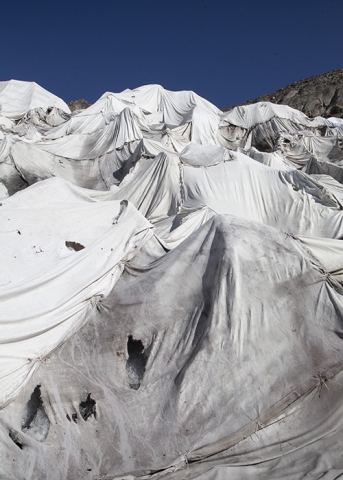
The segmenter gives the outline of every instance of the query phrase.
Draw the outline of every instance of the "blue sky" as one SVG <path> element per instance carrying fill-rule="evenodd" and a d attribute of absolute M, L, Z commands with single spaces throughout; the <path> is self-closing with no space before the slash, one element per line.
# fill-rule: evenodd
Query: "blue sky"
<path fill-rule="evenodd" d="M 171 90 L 193 90 L 221 108 L 272 92 L 300 79 L 343 67 L 343 0 L 298 0 L 280 1 L 208 0 L 132 1 L 100 0 L 92 1 L 82 0 L 56 1 L 20 0 L 13 2 L 1 0 L 0 24 L 1 55 L 0 60 L 0 80 L 16 79 L 34 81 L 67 101 L 80 98 L 93 102 L 106 91 L 116 92 L 146 84 L 157 83 Z"/>

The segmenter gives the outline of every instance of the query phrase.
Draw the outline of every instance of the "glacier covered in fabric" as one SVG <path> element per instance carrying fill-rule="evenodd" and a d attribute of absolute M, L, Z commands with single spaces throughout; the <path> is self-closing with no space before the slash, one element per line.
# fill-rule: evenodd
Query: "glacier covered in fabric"
<path fill-rule="evenodd" d="M 49 92 L 34 82 L 29 82 L 13 80 L 0 82 L 0 115 L 13 120 L 19 120 L 32 110 L 41 108 L 49 109 L 58 108 L 63 112 L 70 113 L 70 110 L 66 103 L 58 97 Z"/>
<path fill-rule="evenodd" d="M 0 237 L 1 241 L 0 300 L 0 477 L 5 479 L 154 478 L 217 480 L 251 478 L 336 478 L 343 473 L 342 445 L 343 325 L 343 174 L 343 120 L 311 118 L 289 107 L 264 102 L 223 112 L 193 92 L 170 92 L 155 84 L 117 93 L 107 92 L 91 107 L 71 114 L 64 102 L 35 84 L 13 81 L 0 83 Z"/>

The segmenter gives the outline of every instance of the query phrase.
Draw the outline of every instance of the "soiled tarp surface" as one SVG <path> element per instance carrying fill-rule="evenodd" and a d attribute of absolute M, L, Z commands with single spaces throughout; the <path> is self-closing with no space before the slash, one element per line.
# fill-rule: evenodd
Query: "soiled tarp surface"
<path fill-rule="evenodd" d="M 199 479 L 290 478 L 333 479 L 343 475 L 342 375 L 343 332 L 342 159 L 340 120 L 309 119 L 292 108 L 263 103 L 240 108 L 226 114 L 192 92 L 169 92 L 154 84 L 118 94 L 108 92 L 86 110 L 70 115 L 42 104 L 33 106 L 26 96 L 27 110 L 0 128 L 0 238 L 1 242 L 0 299 L 0 479 L 127 479 L 142 478 Z"/>
<path fill-rule="evenodd" d="M 58 181 L 49 181 L 34 187 L 33 192 L 25 191 L 3 202 L 0 210 L 3 242 L 0 279 L 1 325 L 0 335 L 1 341 L 0 353 L 2 360 L 0 381 L 1 385 L 0 402 L 5 405 L 18 391 L 20 387 L 36 366 L 37 362 L 48 354 L 83 324 L 90 307 L 110 292 L 121 273 L 123 260 L 149 232 L 150 224 L 129 204 L 117 201 L 97 202 Z"/>

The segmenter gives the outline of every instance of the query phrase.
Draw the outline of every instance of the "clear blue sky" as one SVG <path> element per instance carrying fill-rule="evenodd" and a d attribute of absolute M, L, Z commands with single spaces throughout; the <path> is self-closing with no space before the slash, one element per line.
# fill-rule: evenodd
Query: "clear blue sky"
<path fill-rule="evenodd" d="M 171 90 L 193 90 L 220 107 L 236 104 L 263 94 L 270 93 L 295 81 L 334 69 L 343 68 L 343 0 L 263 0 L 259 1 L 229 0 L 120 1 L 114 0 L 58 0 L 31 0 L 5 1 L 0 2 L 1 80 L 16 79 L 34 81 L 67 101 L 83 97 L 92 103 L 106 91 L 116 92 L 146 84 L 157 83 Z"/>

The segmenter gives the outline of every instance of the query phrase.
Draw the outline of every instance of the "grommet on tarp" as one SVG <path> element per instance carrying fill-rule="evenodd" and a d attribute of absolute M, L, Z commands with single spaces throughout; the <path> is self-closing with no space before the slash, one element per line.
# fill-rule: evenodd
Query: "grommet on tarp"
<path fill-rule="evenodd" d="M 92 306 L 93 307 L 95 307 L 99 304 L 103 297 L 103 295 L 94 295 L 90 300 L 90 302 Z"/>
<path fill-rule="evenodd" d="M 328 283 L 328 285 L 332 288 L 338 293 L 342 295 L 343 295 L 343 287 L 342 285 L 335 277 L 331 272 L 327 272 L 323 270 L 322 271 L 322 279 L 323 281 Z"/>

